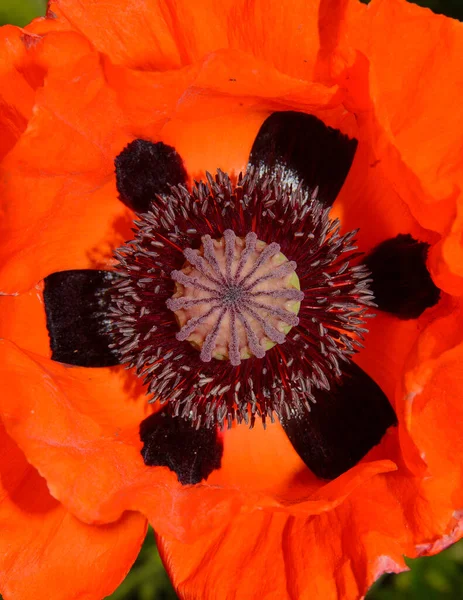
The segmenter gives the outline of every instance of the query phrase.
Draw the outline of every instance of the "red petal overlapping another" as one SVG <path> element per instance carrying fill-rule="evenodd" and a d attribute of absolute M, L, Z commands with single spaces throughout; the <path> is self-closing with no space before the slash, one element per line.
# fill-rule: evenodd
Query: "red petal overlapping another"
<path fill-rule="evenodd" d="M 157 531 L 161 553 L 181 598 L 359 598 L 382 572 L 404 570 L 403 555 L 432 554 L 461 536 L 462 484 L 461 402 L 463 341 L 462 174 L 458 101 L 463 87 L 459 66 L 463 49 L 463 25 L 398 0 L 375 0 L 367 7 L 353 1 L 292 3 L 290 8 L 275 2 L 180 3 L 61 0 L 50 5 L 49 15 L 23 30 L 6 26 L 0 31 L 1 233 L 0 260 L 0 371 L 3 391 L 0 402 L 3 431 L 1 518 L 6 532 L 0 568 L 0 589 L 6 598 L 28 598 L 46 586 L 49 599 L 101 598 L 115 587 L 134 560 L 148 518 Z M 141 385 L 122 368 L 86 369 L 51 362 L 40 282 L 52 272 L 67 269 L 112 267 L 112 250 L 128 237 L 134 215 L 117 198 L 113 160 L 129 141 L 139 137 L 172 144 L 182 157 L 191 179 L 218 168 L 236 173 L 244 169 L 256 133 L 267 116 L 281 109 L 310 113 L 360 141 L 351 171 L 333 208 L 347 230 L 360 227 L 359 244 L 363 252 L 402 232 L 432 244 L 428 268 L 443 293 L 440 303 L 412 322 L 378 314 L 357 362 L 378 382 L 395 408 L 400 424 L 358 465 L 329 484 L 310 474 L 277 423 L 265 430 L 237 426 L 223 434 L 223 465 L 200 484 L 183 487 L 166 467 L 145 467 L 140 454 L 139 422 L 149 414 Z"/>

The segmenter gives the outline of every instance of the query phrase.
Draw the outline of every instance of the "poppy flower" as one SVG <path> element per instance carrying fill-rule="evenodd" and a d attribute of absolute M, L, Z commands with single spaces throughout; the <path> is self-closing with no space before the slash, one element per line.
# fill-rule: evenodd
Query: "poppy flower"
<path fill-rule="evenodd" d="M 24 29 L 2 28 L 2 162 L 0 183 L 2 208 L 0 366 L 5 390 L 0 405 L 7 443 L 4 459 L 14 482 L 21 472 L 32 479 L 4 489 L 5 523 L 18 523 L 4 540 L 2 593 L 18 599 L 43 586 L 44 570 L 66 566 L 65 578 L 46 577 L 49 598 L 100 597 L 116 585 L 133 560 L 148 518 L 156 531 L 160 553 L 181 598 L 359 598 L 381 573 L 406 569 L 403 557 L 434 553 L 461 537 L 462 482 L 461 457 L 462 252 L 460 211 L 462 182 L 458 63 L 463 44 L 461 24 L 397 0 L 291 3 L 291 10 L 275 2 L 177 3 L 175 8 L 154 2 L 81 2 L 62 0 L 50 4 L 48 15 Z M 33 561 L 18 562 L 26 531 L 47 517 L 74 524 L 58 536 L 37 530 Z"/>

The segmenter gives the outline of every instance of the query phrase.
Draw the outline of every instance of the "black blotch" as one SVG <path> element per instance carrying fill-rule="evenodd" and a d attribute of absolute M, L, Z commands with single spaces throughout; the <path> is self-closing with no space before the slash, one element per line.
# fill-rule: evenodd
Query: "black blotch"
<path fill-rule="evenodd" d="M 275 112 L 266 119 L 259 131 L 252 147 L 249 159 L 250 164 L 257 167 L 268 166 L 284 166 L 311 190 L 319 186 L 318 199 L 327 207 L 331 206 L 339 193 L 351 166 L 357 146 L 357 140 L 350 139 L 339 131 L 327 126 L 320 120 L 314 116 L 292 111 Z"/>
<path fill-rule="evenodd" d="M 161 142 L 154 143 L 143 139 L 136 139 L 127 145 L 121 153 L 115 158 L 116 176 L 116 183 L 121 201 L 136 212 L 143 213 L 148 211 L 151 201 L 155 200 L 156 194 L 170 194 L 170 186 L 187 183 L 187 175 L 181 158 L 174 148 Z"/>
<path fill-rule="evenodd" d="M 426 266 L 429 244 L 415 240 L 410 234 L 401 234 L 380 244 L 365 258 L 365 264 L 371 272 L 373 281 L 370 285 L 379 309 L 390 313 L 402 319 L 418 318 L 426 309 L 435 305 L 440 297 L 440 291 L 433 282 Z"/>
<path fill-rule="evenodd" d="M 118 365 L 119 361 L 115 353 L 109 346 L 111 342 L 109 331 L 105 324 L 109 293 L 109 289 L 117 276 L 114 272 L 96 270 L 69 270 L 51 274 L 45 278 L 43 295 L 48 329 L 53 360 L 77 366 L 94 367 L 104 367 Z"/>
<path fill-rule="evenodd" d="M 322 479 L 334 479 L 358 463 L 374 445 L 378 445 L 389 426 L 397 424 L 397 419 L 394 411 L 387 398 L 378 385 L 361 369 L 353 362 L 344 368 L 343 379 L 337 384 L 333 384 L 330 391 L 316 390 L 316 403 L 312 405 L 311 412 L 300 416 L 282 419 L 282 425 L 289 439 L 301 458 L 313 473 Z"/>
<path fill-rule="evenodd" d="M 187 421 L 180 417 L 175 417 L 169 414 L 167 408 L 165 408 L 145 419 L 140 425 L 140 438 L 144 445 L 141 452 L 144 461 L 147 466 L 166 466 L 176 474 L 180 483 L 184 485 L 198 483 L 207 478 L 213 470 L 220 468 L 223 451 L 223 446 L 217 435 L 216 429 L 203 427 L 196 429 Z"/>

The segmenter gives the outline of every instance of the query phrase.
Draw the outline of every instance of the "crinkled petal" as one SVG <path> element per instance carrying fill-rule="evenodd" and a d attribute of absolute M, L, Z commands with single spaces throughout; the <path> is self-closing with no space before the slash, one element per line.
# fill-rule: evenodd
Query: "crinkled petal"
<path fill-rule="evenodd" d="M 398 150 L 401 158 L 419 179 L 425 196 L 410 206 L 420 220 L 426 220 L 432 228 L 436 227 L 433 202 L 447 200 L 441 208 L 449 208 L 451 199 L 455 200 L 455 185 L 463 183 L 463 166 L 461 132 L 463 125 L 463 117 L 459 99 L 463 89 L 463 75 L 460 67 L 463 50 L 463 23 L 435 14 L 403 0 L 373 0 L 367 9 L 353 8 L 356 15 L 351 24 L 350 40 L 356 49 L 364 53 L 369 63 L 370 93 L 375 105 L 377 117 Z M 451 218 L 452 212 L 447 210 L 446 218 Z M 397 185 L 400 189 L 404 182 L 397 181 Z M 443 216 L 438 215 L 440 223 Z"/>
<path fill-rule="evenodd" d="M 0 150 L 0 159 L 9 152 L 25 129 L 31 114 L 35 92 L 33 88 L 33 84 L 28 77 L 29 71 L 21 72 L 17 67 L 21 63 L 26 51 L 22 39 L 23 35 L 18 28 L 10 27 L 1 27 L 0 32 Z"/>
<path fill-rule="evenodd" d="M 77 0 L 57 0 L 51 3 L 50 8 L 66 19 L 71 26 L 88 37 L 99 51 L 108 55 L 114 63 L 142 70 L 164 70 L 178 68 L 197 60 L 212 50 L 227 45 L 227 30 L 229 9 L 232 0 L 218 4 L 212 0 L 203 0 L 193 3 L 186 0 L 161 2 L 157 0 L 112 0 L 108 3 L 102 3 L 98 0 L 87 1 Z"/>
<path fill-rule="evenodd" d="M 456 209 L 457 213 L 448 233 L 444 238 L 434 245 L 430 252 L 429 259 L 429 267 L 436 283 L 441 289 L 450 294 L 457 296 L 463 296 L 463 193 L 458 196 Z"/>
<path fill-rule="evenodd" d="M 312 516 L 293 516 L 268 510 L 233 516 L 232 520 L 189 544 L 158 536 L 158 546 L 165 565 L 181 597 L 188 600 L 236 597 L 261 597 L 282 600 L 309 600 L 313 598 L 323 598 L 329 600 L 351 600 L 364 595 L 371 584 L 384 572 L 397 572 L 407 569 L 402 556 L 415 556 L 425 549 L 416 543 L 427 535 L 432 524 L 432 540 L 436 540 L 438 535 L 444 535 L 448 545 L 462 534 L 457 522 L 448 511 L 448 502 L 444 499 L 443 506 L 433 507 L 422 495 L 416 481 L 404 474 L 388 473 L 376 477 L 352 493 L 347 500 L 331 511 Z"/>
<path fill-rule="evenodd" d="M 8 394 L 2 394 L 0 409 L 7 429 L 15 438 L 26 455 L 32 457 L 32 463 L 46 479 L 53 496 L 61 500 L 71 512 L 86 522 L 111 522 L 119 519 L 125 510 L 140 510 L 151 517 L 157 528 L 178 535 L 194 535 L 197 529 L 204 529 L 211 518 L 211 507 L 223 503 L 217 511 L 217 519 L 229 513 L 236 495 L 223 489 L 204 494 L 204 486 L 188 486 L 184 488 L 178 483 L 176 475 L 166 467 L 155 468 L 145 467 L 140 453 L 139 424 L 149 414 L 143 389 L 139 381 L 121 368 L 89 369 L 62 365 L 36 355 L 23 352 L 10 342 L 2 341 L 0 347 L 5 359 L 0 367 L 2 380 L 8 384 Z"/>
<path fill-rule="evenodd" d="M 312 81 L 320 50 L 327 45 L 335 43 L 331 35 L 336 39 L 337 33 L 329 26 L 338 23 L 343 11 L 342 1 L 330 1 L 330 11 L 320 13 L 320 6 L 325 3 L 318 0 L 307 2 L 303 0 L 293 0 L 289 9 L 285 3 L 269 2 L 265 0 L 241 0 L 234 3 L 229 24 L 229 38 L 231 47 L 241 50 L 262 60 L 279 71 L 300 80 Z"/>
<path fill-rule="evenodd" d="M 246 169 L 250 151 L 260 127 L 267 116 L 278 110 L 300 110 L 320 116 L 331 111 L 338 120 L 342 112 L 342 94 L 336 87 L 328 88 L 320 84 L 309 83 L 284 75 L 268 64 L 238 50 L 226 51 L 220 50 L 210 55 L 199 67 L 187 93 L 179 99 L 173 118 L 166 123 L 161 131 L 163 141 L 175 147 L 185 162 L 186 167 L 192 178 L 203 178 L 205 171 L 215 172 L 217 168 L 236 174 Z"/>
<path fill-rule="evenodd" d="M 431 242 L 435 241 L 435 236 L 421 226 L 414 217 L 403 197 L 397 190 L 396 181 L 384 163 L 379 157 L 378 150 L 385 145 L 384 137 L 368 116 L 358 116 L 358 129 L 356 133 L 359 142 L 352 166 L 340 193 L 333 206 L 332 216 L 340 218 L 344 232 L 359 229 L 356 239 L 362 252 L 368 252 L 380 243 L 401 233 L 409 233 L 417 240 Z M 395 174 L 395 178 L 406 177 L 407 171 L 402 165 Z"/>
<path fill-rule="evenodd" d="M 438 316 L 427 326 L 420 338 L 410 359 L 405 378 L 405 394 L 403 400 L 404 421 L 412 439 L 421 452 L 421 456 L 433 477 L 428 481 L 431 486 L 434 481 L 441 493 L 447 496 L 456 510 L 461 510 L 463 506 L 463 472 L 462 468 L 463 444 L 460 425 L 463 421 L 463 410 L 461 400 L 463 389 L 463 374 L 461 366 L 463 357 L 463 304 L 455 301 L 447 304 L 445 313 Z"/>
<path fill-rule="evenodd" d="M 443 239 L 432 249 L 430 265 L 431 272 L 437 284 L 447 292 L 458 295 L 463 294 L 463 274 L 461 270 L 463 224 L 459 215 L 461 211 L 461 192 L 463 188 L 463 158 L 461 135 L 463 119 L 460 103 L 463 87 L 463 78 L 460 66 L 463 52 L 463 23 L 438 15 L 402 0 L 374 0 L 367 8 L 356 2 L 350 2 L 347 23 L 350 45 L 357 53 L 357 58 L 344 72 L 344 83 L 350 96 L 349 108 L 360 112 L 361 117 L 368 123 L 376 138 L 374 144 L 375 160 L 390 181 L 395 191 L 421 226 L 441 235 Z"/>
<path fill-rule="evenodd" d="M 263 0 L 227 0 L 218 4 L 212 0 L 200 0 L 192 4 L 186 0 L 161 2 L 157 0 L 112 0 L 109 6 L 98 1 L 84 2 L 80 0 L 57 0 L 51 3 L 51 10 L 57 14 L 59 19 L 91 39 L 97 49 L 107 55 L 113 63 L 137 69 L 159 71 L 178 68 L 193 63 L 219 48 L 233 48 L 263 60 L 276 69 L 298 79 L 311 80 L 315 70 L 326 60 L 331 58 L 330 53 L 341 35 L 343 19 L 347 4 L 346 0 L 306 2 L 302 0 L 293 1 L 290 10 L 284 5 Z"/>
<path fill-rule="evenodd" d="M 130 228 L 130 219 L 126 220 L 127 210 L 117 199 L 113 177 L 113 157 L 128 138 L 121 132 L 123 118 L 104 80 L 98 56 L 84 39 L 74 33 L 53 32 L 40 37 L 28 52 L 28 60 L 42 72 L 43 86 L 37 90 L 33 114 L 26 130 L 2 164 L 0 172 L 2 219 L 1 228 L 2 234 L 0 291 L 10 293 L 29 289 L 50 272 L 71 267 L 92 267 L 105 252 L 110 255 L 115 244 L 125 238 Z"/>
<path fill-rule="evenodd" d="M 51 600 L 99 600 L 112 592 L 126 575 L 138 553 L 146 532 L 146 522 L 143 516 L 135 513 L 127 513 L 114 524 L 98 526 L 86 525 L 74 517 L 56 500 L 50 495 L 45 481 L 25 459 L 23 454 L 7 434 L 0 422 L 1 455 L 0 460 L 0 525 L 2 533 L 0 541 L 0 590 L 6 600 L 28 600 L 32 597 L 46 597 Z"/>
<path fill-rule="evenodd" d="M 10 391 L 0 399 L 0 407 L 8 433 L 12 436 L 32 463 L 46 479 L 53 495 L 85 522 L 110 522 L 119 518 L 124 510 L 138 510 L 148 516 L 156 530 L 179 539 L 192 539 L 201 532 L 230 518 L 234 513 L 268 506 L 284 512 L 314 514 L 330 510 L 342 502 L 357 488 L 364 485 L 378 473 L 395 470 L 395 464 L 383 456 L 362 463 L 333 482 L 324 484 L 310 473 L 292 447 L 279 424 L 271 425 L 266 432 L 241 426 L 224 434 L 223 468 L 215 470 L 204 484 L 183 487 L 168 467 L 145 467 L 140 453 L 139 424 L 148 413 L 143 387 L 121 368 L 89 369 L 65 366 L 21 350 L 11 342 L 3 341 L 0 345 L 0 372 Z M 262 446 L 260 460 L 256 459 L 255 448 L 258 440 Z M 266 481 L 265 472 L 276 473 Z M 238 443 L 242 449 L 237 453 Z"/>
<path fill-rule="evenodd" d="M 44 71 L 42 66 L 30 57 L 35 55 L 35 48 L 44 34 L 57 28 L 55 20 L 42 18 L 36 20 L 26 28 L 21 28 L 10 26 L 3 26 L 0 30 L 0 160 L 14 147 L 20 136 L 25 130 L 31 116 L 36 92 L 43 84 Z M 59 62 L 59 56 L 54 56 L 55 63 Z"/>

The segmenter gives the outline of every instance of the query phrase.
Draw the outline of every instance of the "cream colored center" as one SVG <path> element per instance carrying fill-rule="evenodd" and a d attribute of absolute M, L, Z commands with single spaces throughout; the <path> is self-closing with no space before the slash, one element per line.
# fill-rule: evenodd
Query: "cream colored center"
<path fill-rule="evenodd" d="M 174 312 L 180 328 L 178 339 L 185 339 L 201 351 L 201 359 L 207 362 L 211 359 L 229 359 L 235 365 L 252 356 L 263 357 L 266 351 L 278 343 L 282 343 L 289 330 L 299 322 L 297 316 L 303 296 L 295 269 L 296 265 L 285 257 L 277 244 L 267 244 L 261 241 L 252 232 L 244 238 L 237 237 L 231 230 L 226 230 L 222 238 L 213 241 L 208 235 L 202 238 L 203 244 L 199 250 L 185 250 L 187 261 L 180 271 L 173 271 L 172 278 L 176 281 L 175 292 L 167 304 Z"/>

